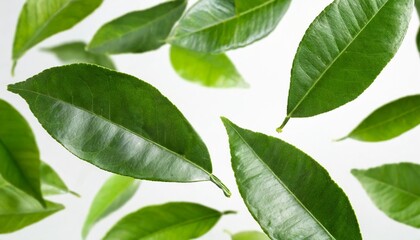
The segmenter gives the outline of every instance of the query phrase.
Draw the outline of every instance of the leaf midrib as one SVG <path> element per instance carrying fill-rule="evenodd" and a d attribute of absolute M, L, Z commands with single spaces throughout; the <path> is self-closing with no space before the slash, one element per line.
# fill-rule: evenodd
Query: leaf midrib
<path fill-rule="evenodd" d="M 359 36 L 379 14 L 382 10 L 391 0 L 387 0 L 378 10 L 377 13 L 372 16 L 369 20 L 359 31 L 355 36 L 348 44 L 333 60 L 321 74 L 314 82 L 314 83 L 304 95 L 296 105 L 291 112 L 287 114 L 287 118 L 291 118 L 293 114 L 308 96 L 312 91 L 318 83 L 329 70 L 335 63 L 346 51 L 356 40 Z M 325 11 L 324 13 L 323 17 L 324 15 L 325 17 Z"/>
<path fill-rule="evenodd" d="M 326 228 L 306 207 L 299 199 L 287 186 L 273 171 L 262 159 L 254 150 L 242 136 L 231 123 L 228 123 L 230 126 L 240 138 L 256 157 L 266 169 L 268 169 L 272 174 L 284 188 L 296 201 L 309 215 L 326 233 L 328 235 L 333 239 L 335 240 L 336 239 Z"/>
<path fill-rule="evenodd" d="M 33 215 L 45 213 L 52 213 L 63 209 L 65 208 L 59 205 L 52 208 L 40 209 L 42 211 L 23 211 L 16 213 L 0 213 L 0 217 L 8 217 L 29 215 Z"/>

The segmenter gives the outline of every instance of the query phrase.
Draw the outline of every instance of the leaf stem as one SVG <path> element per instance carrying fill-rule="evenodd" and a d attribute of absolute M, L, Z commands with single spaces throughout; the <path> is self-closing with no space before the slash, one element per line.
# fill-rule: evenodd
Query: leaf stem
<path fill-rule="evenodd" d="M 212 182 L 217 185 L 220 189 L 222 189 L 223 192 L 226 197 L 230 197 L 231 196 L 231 192 L 230 191 L 217 177 L 212 174 L 210 174 L 210 178 L 211 182 Z"/>
<path fill-rule="evenodd" d="M 284 120 L 280 127 L 279 127 L 275 130 L 279 133 L 280 133 L 284 130 L 283 129 L 286 125 L 290 119 L 290 116 L 287 116 Z"/>

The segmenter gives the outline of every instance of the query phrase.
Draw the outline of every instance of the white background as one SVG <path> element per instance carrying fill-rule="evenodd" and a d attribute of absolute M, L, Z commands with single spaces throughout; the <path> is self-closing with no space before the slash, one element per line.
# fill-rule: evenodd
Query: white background
<path fill-rule="evenodd" d="M 356 100 L 332 112 L 311 118 L 291 120 L 282 135 L 274 132 L 285 116 L 291 64 L 299 42 L 310 23 L 332 0 L 309 1 L 305 0 L 294 0 L 287 14 L 274 32 L 265 39 L 243 49 L 233 51 L 228 54 L 251 87 L 247 89 L 233 90 L 217 90 L 204 88 L 184 81 L 177 76 L 171 67 L 168 56 L 168 46 L 142 55 L 119 55 L 114 57 L 118 69 L 151 83 L 178 106 L 206 142 L 212 157 L 214 173 L 229 186 L 234 195 L 229 199 L 224 197 L 221 191 L 210 183 L 183 184 L 144 182 L 135 197 L 120 211 L 97 225 L 90 234 L 90 239 L 99 239 L 121 216 L 145 206 L 173 201 L 193 201 L 221 210 L 238 210 L 239 214 L 226 216 L 203 239 L 229 239 L 224 230 L 234 231 L 260 229 L 245 207 L 238 193 L 231 168 L 227 137 L 218 116 L 226 116 L 242 127 L 279 137 L 295 145 L 310 155 L 326 168 L 348 195 L 359 219 L 361 230 L 365 239 L 392 240 L 411 240 L 420 239 L 420 231 L 389 219 L 373 205 L 360 185 L 350 173 L 351 168 L 364 168 L 404 161 L 420 163 L 419 135 L 420 129 L 416 129 L 394 140 L 381 143 L 365 143 L 349 140 L 337 143 L 332 140 L 343 136 L 373 110 L 389 101 L 411 94 L 420 93 L 420 57 L 415 45 L 415 37 L 419 24 L 418 18 L 414 13 L 407 36 L 396 56 L 368 90 Z M 66 205 L 66 209 L 41 222 L 9 235 L 1 235 L 0 239 L 23 239 L 38 240 L 61 239 L 80 239 L 81 228 L 92 198 L 109 174 L 71 155 L 45 132 L 30 112 L 27 105 L 20 97 L 6 91 L 6 84 L 22 81 L 44 69 L 61 64 L 53 56 L 39 51 L 40 47 L 46 47 L 74 40 L 90 40 L 96 30 L 104 23 L 129 11 L 141 9 L 157 4 L 159 1 L 140 1 L 136 0 L 114 1 L 108 0 L 95 12 L 84 21 L 69 31 L 56 35 L 32 49 L 19 62 L 15 77 L 11 77 L 11 48 L 17 19 L 24 0 L 1 0 L 0 7 L 0 97 L 10 102 L 25 116 L 33 128 L 44 160 L 52 165 L 72 189 L 83 196 L 79 199 L 69 195 L 53 199 Z"/>

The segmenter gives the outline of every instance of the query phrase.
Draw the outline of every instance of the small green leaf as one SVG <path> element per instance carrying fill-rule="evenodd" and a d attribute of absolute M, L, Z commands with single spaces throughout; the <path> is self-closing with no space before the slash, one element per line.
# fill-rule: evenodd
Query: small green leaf
<path fill-rule="evenodd" d="M 352 170 L 352 174 L 358 179 L 376 206 L 387 215 L 391 218 L 399 222 L 418 228 L 420 228 L 420 186 L 419 182 L 420 176 L 420 165 L 411 163 L 400 163 L 398 164 L 390 164 L 366 170 Z"/>
<path fill-rule="evenodd" d="M 195 203 L 177 202 L 146 207 L 128 215 L 120 220 L 105 236 L 103 240 L 156 240 L 160 239 L 185 240 L 198 238 L 208 232 L 219 220 L 224 214 L 228 214 L 233 212 L 227 212 L 223 213 L 213 209 Z"/>
<path fill-rule="evenodd" d="M 85 42 L 70 42 L 58 46 L 42 49 L 52 53 L 56 55 L 58 59 L 64 63 L 68 64 L 75 63 L 89 63 L 103 66 L 112 69 L 116 69 L 115 65 L 109 56 L 102 54 L 96 54 L 89 52 L 85 50 L 86 46 Z"/>
<path fill-rule="evenodd" d="M 182 15 L 186 7 L 186 1 L 182 0 L 178 0 L 176 1 L 170 1 L 146 10 L 129 13 L 114 20 L 106 24 L 99 29 L 88 46 L 88 51 L 96 53 L 114 54 L 121 53 L 139 53 L 157 49 L 164 44 L 166 39 L 175 23 Z"/>
<path fill-rule="evenodd" d="M 205 86 L 218 88 L 241 87 L 247 87 L 248 85 L 244 81 L 242 77 L 228 57 L 224 54 L 209 54 L 192 51 L 187 49 L 174 46 L 171 46 L 170 55 L 172 65 L 175 70 L 182 78 Z"/>
<path fill-rule="evenodd" d="M 273 31 L 286 12 L 290 4 L 291 0 L 260 0 L 256 1 L 242 0 L 200 0 L 193 6 L 188 11 L 175 28 L 167 41 L 173 45 L 201 52 L 214 53 L 221 53 L 236 48 L 243 47 L 263 38 Z"/>
<path fill-rule="evenodd" d="M 106 217 L 120 208 L 132 198 L 136 192 L 139 186 L 140 182 L 132 178 L 118 175 L 113 175 L 108 179 L 98 192 L 95 197 L 92 203 L 88 214 L 83 227 L 82 234 L 83 240 L 87 237 L 92 227 L 101 220 Z"/>
<path fill-rule="evenodd" d="M 29 125 L 19 112 L 6 102 L 0 99 L 0 176 L 7 182 L 31 196 L 37 199 L 40 203 L 44 204 L 44 200 L 41 193 L 40 174 L 40 157 L 38 148 L 36 144 L 35 138 Z"/>
<path fill-rule="evenodd" d="M 396 137 L 412 129 L 420 124 L 420 95 L 413 95 L 396 100 L 381 107 L 373 112 L 356 127 L 346 138 L 353 138 L 362 141 L 375 142 L 388 140 Z"/>
<path fill-rule="evenodd" d="M 42 192 L 44 196 L 52 195 L 56 195 L 70 193 L 78 197 L 80 197 L 80 195 L 72 191 L 68 188 L 64 182 L 60 177 L 54 170 L 53 168 L 44 162 L 41 162 L 41 186 Z"/>
<path fill-rule="evenodd" d="M 10 233 L 21 229 L 37 222 L 65 208 L 59 204 L 47 201 L 45 203 L 45 208 L 36 200 L 28 195 L 20 191 L 0 178 L 0 233 Z"/>
<path fill-rule="evenodd" d="M 102 0 L 80 0 L 76 1 L 72 0 L 27 0 L 21 11 L 17 25 L 13 47 L 13 59 L 15 62 L 27 51 L 31 48 L 45 39 L 55 34 L 69 29 L 81 21 L 101 5 Z"/>
<path fill-rule="evenodd" d="M 335 109 L 355 99 L 366 90 L 396 53 L 405 36 L 412 13 L 415 0 L 335 0 L 315 19 L 305 34 L 300 44 L 295 57 L 292 69 L 287 112 L 287 117 L 278 131 L 282 129 L 290 118 L 299 117 L 309 117 Z"/>
<path fill-rule="evenodd" d="M 265 234 L 261 232 L 255 231 L 247 231 L 243 232 L 237 233 L 233 235 L 232 236 L 232 240 L 270 240 L 270 238 Z"/>
<path fill-rule="evenodd" d="M 9 90 L 22 96 L 28 103 L 32 111 L 49 134 L 71 152 L 80 158 L 102 169 L 118 174 L 146 180 L 177 182 L 188 182 L 211 181 L 223 190 L 226 196 L 230 195 L 229 191 L 212 173 L 212 167 L 210 158 L 207 148 L 202 140 L 182 114 L 173 104 L 156 89 L 150 85 L 132 76 L 93 65 L 83 64 L 75 64 L 49 69 L 21 83 L 9 85 Z"/>
<path fill-rule="evenodd" d="M 313 159 L 298 149 L 287 143 L 275 138 L 240 128 L 228 120 L 223 118 L 229 137 L 233 168 L 237 184 L 242 197 L 251 213 L 271 239 L 286 240 L 311 239 L 315 240 L 322 239 L 328 239 L 353 240 L 362 239 L 356 217 L 347 196 L 331 178 L 326 170 Z"/>

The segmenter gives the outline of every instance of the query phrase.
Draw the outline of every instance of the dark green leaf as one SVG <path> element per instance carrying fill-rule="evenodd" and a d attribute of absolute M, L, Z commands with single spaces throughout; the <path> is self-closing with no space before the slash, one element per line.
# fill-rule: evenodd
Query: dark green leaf
<path fill-rule="evenodd" d="M 36 144 L 35 138 L 29 125 L 19 112 L 6 102 L 0 99 L 0 176 L 6 181 L 15 187 L 35 198 L 43 204 L 44 202 L 41 192 L 40 179 L 40 160 L 39 151 Z"/>
<path fill-rule="evenodd" d="M 406 132 L 420 124 L 420 95 L 413 95 L 396 100 L 383 106 L 376 110 L 360 123 L 347 137 L 363 141 L 375 142 L 388 140 L 396 137 Z"/>
<path fill-rule="evenodd" d="M 13 47 L 13 59 L 15 62 L 28 50 L 45 39 L 55 34 L 71 28 L 86 17 L 102 4 L 102 0 L 31 0 L 27 0 L 21 11 L 18 22 Z"/>
<path fill-rule="evenodd" d="M 240 128 L 226 119 L 222 119 L 228 132 L 232 159 L 232 164 L 239 190 L 248 208 L 251 213 L 271 239 L 286 240 L 310 239 L 314 240 L 321 239 L 328 239 L 353 240 L 362 239 L 356 217 L 347 196 L 334 182 L 325 169 L 309 156 L 287 143 L 275 138 Z"/>
<path fill-rule="evenodd" d="M 244 87 L 248 86 L 245 82 L 228 57 L 224 54 L 209 54 L 192 51 L 187 49 L 174 46 L 172 46 L 170 52 L 171 63 L 176 72 L 183 78 L 192 82 L 195 82 L 204 86 L 220 88 L 239 87 Z"/>
<path fill-rule="evenodd" d="M 396 53 L 406 33 L 412 13 L 414 0 L 336 0 L 327 7 L 313 22 L 305 34 L 296 53 L 292 69 L 286 120 L 278 130 L 280 131 L 291 117 L 309 117 L 329 111 L 341 106 L 357 98 L 375 79 Z"/>
<path fill-rule="evenodd" d="M 113 71 L 93 65 L 83 64 L 73 64 L 47 70 L 23 82 L 8 86 L 10 91 L 20 94 L 28 103 L 32 111 L 46 130 L 58 141 L 71 152 L 80 158 L 102 169 L 118 174 L 146 180 L 182 182 L 212 181 L 224 190 L 226 195 L 230 194 L 227 188 L 215 177 L 211 174 L 212 168 L 208 150 L 199 136 L 178 109 L 165 97 L 157 90 L 150 85 L 134 77 Z"/>
<path fill-rule="evenodd" d="M 79 195 L 68 188 L 64 182 L 60 177 L 54 170 L 53 168 L 44 162 L 41 162 L 41 186 L 42 192 L 44 196 L 49 195 L 54 195 L 70 193 L 74 195 L 79 197 Z"/>
<path fill-rule="evenodd" d="M 104 184 L 96 195 L 91 205 L 88 215 L 86 219 L 83 227 L 82 234 L 83 239 L 85 239 L 94 225 L 102 219 L 114 212 L 120 208 L 132 198 L 136 192 L 139 186 L 140 182 L 132 178 L 118 175 L 113 175 Z"/>
<path fill-rule="evenodd" d="M 266 234 L 256 231 L 245 231 L 247 232 L 242 232 L 232 235 L 232 240 L 270 240 L 270 238 L 268 238 Z"/>
<path fill-rule="evenodd" d="M 113 54 L 120 53 L 140 53 L 156 49 L 163 45 L 173 26 L 179 18 L 180 18 L 186 7 L 186 1 L 182 0 L 175 1 L 170 1 L 146 10 L 129 13 L 106 24 L 99 29 L 88 46 L 88 51 L 99 53 Z"/>
<path fill-rule="evenodd" d="M 43 49 L 56 55 L 59 60 L 66 64 L 77 63 L 90 63 L 100 65 L 112 69 L 116 69 L 116 68 L 111 58 L 106 55 L 100 54 L 96 54 L 89 52 L 85 51 L 86 45 L 84 42 L 72 42 L 66 43 L 61 45 L 49 48 Z"/>
<path fill-rule="evenodd" d="M 193 6 L 188 11 L 176 27 L 167 41 L 171 44 L 201 52 L 214 53 L 219 53 L 236 48 L 243 47 L 263 38 L 273 31 L 287 10 L 290 4 L 291 0 L 260 0 L 256 1 L 240 0 L 200 0 Z"/>
<path fill-rule="evenodd" d="M 420 228 L 420 186 L 419 182 L 420 176 L 420 165 L 411 163 L 400 163 L 398 164 L 391 164 L 366 170 L 352 170 L 352 174 L 358 179 L 370 197 L 377 207 L 391 218 L 399 222 L 418 228 Z"/>
<path fill-rule="evenodd" d="M 192 203 L 175 202 L 166 204 L 146 207 L 128 215 L 119 221 L 107 234 L 103 240 L 159 240 L 163 239 L 180 240 L 186 240 L 198 238 L 206 233 L 216 224 L 223 214 L 233 213 L 229 212 L 222 213 L 216 210 L 200 205 Z"/>

